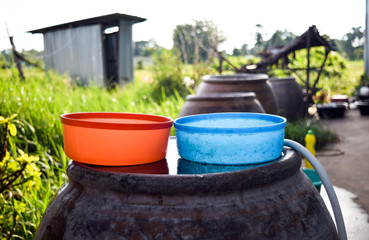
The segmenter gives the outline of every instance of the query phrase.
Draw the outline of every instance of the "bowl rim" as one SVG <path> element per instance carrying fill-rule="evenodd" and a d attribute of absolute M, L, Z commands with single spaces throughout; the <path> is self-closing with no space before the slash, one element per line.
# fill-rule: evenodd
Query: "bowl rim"
<path fill-rule="evenodd" d="M 179 118 L 175 119 L 173 123 L 176 130 L 185 131 L 185 132 L 202 133 L 220 134 L 249 133 L 257 133 L 274 131 L 281 130 L 285 128 L 287 122 L 286 118 L 279 116 L 270 114 L 260 113 L 238 112 L 229 112 L 227 113 L 216 113 L 202 114 L 186 116 Z M 211 127 L 205 127 L 193 126 L 187 125 L 187 123 L 210 118 L 208 117 L 219 118 L 217 119 L 228 118 L 239 118 L 258 119 L 262 120 L 271 121 L 271 124 L 261 126 L 251 127 L 245 127 L 231 128 L 221 127 L 217 128 Z"/>
<path fill-rule="evenodd" d="M 81 127 L 100 129 L 130 130 L 144 130 L 171 128 L 173 121 L 173 118 L 157 115 L 146 114 L 138 113 L 132 113 L 110 112 L 78 112 L 74 113 L 67 113 L 60 115 L 61 121 L 64 124 L 72 126 Z M 105 118 L 128 119 L 136 119 L 143 120 L 151 121 L 153 122 L 139 123 L 120 123 L 102 122 L 98 122 L 85 119 L 87 118 Z"/>
<path fill-rule="evenodd" d="M 256 94 L 253 92 L 227 92 L 223 93 L 215 93 L 199 95 L 194 94 L 188 95 L 186 96 L 186 100 L 189 101 L 222 101 L 226 100 L 243 99 L 256 99 Z"/>

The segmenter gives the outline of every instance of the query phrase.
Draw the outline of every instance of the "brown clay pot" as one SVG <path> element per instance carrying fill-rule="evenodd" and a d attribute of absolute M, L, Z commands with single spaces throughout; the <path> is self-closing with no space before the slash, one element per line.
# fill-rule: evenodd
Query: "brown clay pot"
<path fill-rule="evenodd" d="M 288 121 L 294 121 L 303 118 L 304 106 L 303 98 L 303 94 L 302 90 L 300 86 L 292 76 L 287 78 L 276 78 L 268 79 L 271 85 L 275 95 L 278 109 L 278 115 L 286 117 Z"/>
<path fill-rule="evenodd" d="M 207 113 L 228 112 L 248 112 L 265 113 L 260 103 L 256 98 L 254 93 L 248 92 L 250 93 L 218 93 L 202 95 L 190 95 L 186 97 L 186 101 L 179 115 L 180 116 L 185 116 L 190 115 Z"/>
<path fill-rule="evenodd" d="M 36 235 L 36 240 L 45 239 L 154 239 L 307 239 L 337 239 L 337 233 L 331 217 L 320 195 L 306 175 L 300 170 L 301 160 L 296 151 L 286 149 L 283 159 L 263 166 L 243 170 L 209 174 L 165 175 L 126 173 L 99 170 L 87 165 L 73 162 L 68 166 L 67 173 L 70 180 L 59 192 L 55 198 L 49 205 Z"/>
<path fill-rule="evenodd" d="M 268 81 L 268 76 L 265 74 L 235 74 L 233 75 L 212 75 L 204 76 L 197 90 L 196 94 L 200 96 L 212 93 L 233 92 L 254 92 L 256 95 L 256 97 L 260 102 L 265 112 L 271 114 L 277 114 L 277 106 L 274 94 L 270 85 Z"/>

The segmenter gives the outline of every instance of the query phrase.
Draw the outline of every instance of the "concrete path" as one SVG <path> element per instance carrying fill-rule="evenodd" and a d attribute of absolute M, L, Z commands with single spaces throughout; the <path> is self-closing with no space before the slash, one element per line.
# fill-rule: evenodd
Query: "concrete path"
<path fill-rule="evenodd" d="M 338 119 L 320 120 L 324 126 L 337 132 L 343 141 L 328 147 L 334 150 L 332 151 L 322 151 L 317 153 L 317 157 L 326 171 L 333 185 L 347 190 L 353 193 L 358 197 L 354 200 L 369 214 L 369 116 L 361 116 L 357 109 L 347 110 L 344 118 Z"/>
<path fill-rule="evenodd" d="M 345 223 L 348 239 L 365 240 L 369 239 L 369 142 L 369 116 L 361 116 L 357 109 L 351 109 L 345 112 L 345 117 L 341 119 L 333 119 L 321 120 L 321 123 L 326 127 L 338 133 L 341 139 L 340 143 L 329 146 L 324 150 L 317 153 L 317 158 L 323 166 L 335 188 L 336 193 L 340 204 Z M 327 195 L 323 186 L 321 194 L 327 206 L 334 218 Z"/>
<path fill-rule="evenodd" d="M 342 188 L 334 187 L 334 189 L 339 200 L 340 206 L 344 220 L 348 240 L 369 240 L 369 223 L 368 221 L 369 217 L 367 213 L 354 201 L 358 196 Z M 321 195 L 331 215 L 334 221 L 334 216 L 329 199 L 324 187 L 322 185 L 321 191 Z"/>

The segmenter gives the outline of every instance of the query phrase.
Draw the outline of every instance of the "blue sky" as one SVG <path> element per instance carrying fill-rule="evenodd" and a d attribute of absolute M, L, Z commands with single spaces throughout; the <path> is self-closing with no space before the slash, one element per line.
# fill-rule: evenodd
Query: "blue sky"
<path fill-rule="evenodd" d="M 73 0 L 0 0 L 0 50 L 10 48 L 5 25 L 7 25 L 18 49 L 32 49 L 43 50 L 42 34 L 33 35 L 25 32 L 35 29 L 63 23 L 117 12 L 147 18 L 146 22 L 135 24 L 133 28 L 133 40 L 137 41 L 154 39 L 160 45 L 168 48 L 172 47 L 172 34 L 175 27 L 180 24 L 192 24 L 196 20 L 211 20 L 226 37 L 226 42 L 219 47 L 230 52 L 234 48 L 240 48 L 244 43 L 253 44 L 255 35 L 255 24 L 263 25 L 266 40 L 278 29 L 290 31 L 297 35 L 301 34 L 312 25 L 316 25 L 321 34 L 326 34 L 333 38 L 341 39 L 345 33 L 349 32 L 352 27 L 365 26 L 365 0 L 278 0 L 231 0 L 227 1 L 209 0 L 188 0 L 184 1 L 172 0 L 109 0 L 99 1 Z"/>

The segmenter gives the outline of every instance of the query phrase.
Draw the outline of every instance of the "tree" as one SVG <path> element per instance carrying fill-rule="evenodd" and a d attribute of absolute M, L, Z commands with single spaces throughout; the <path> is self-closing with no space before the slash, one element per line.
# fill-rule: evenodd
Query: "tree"
<path fill-rule="evenodd" d="M 7 68 L 11 67 L 11 66 L 13 63 L 11 52 L 11 50 L 7 49 L 9 50 L 5 50 L 1 51 L 0 56 L 0 67 L 3 68 Z"/>
<path fill-rule="evenodd" d="M 149 47 L 149 41 L 136 41 L 138 42 L 134 42 L 134 56 L 142 56 L 143 51 L 147 48 Z"/>
<path fill-rule="evenodd" d="M 250 50 L 248 48 L 248 43 L 247 45 L 246 43 L 241 46 L 241 51 L 242 55 L 246 55 L 250 54 Z"/>
<path fill-rule="evenodd" d="M 154 40 L 151 40 L 147 41 L 141 41 L 135 42 L 134 47 L 134 55 L 137 56 L 145 56 L 143 57 L 153 56 L 154 53 L 159 53 L 164 50 L 163 49 L 163 48 L 158 45 Z"/>
<path fill-rule="evenodd" d="M 190 63 L 205 62 L 214 57 L 215 53 L 219 43 L 225 41 L 225 39 L 215 26 L 212 21 L 195 21 L 194 25 L 189 24 L 183 25 L 178 25 L 174 31 L 173 35 L 174 49 L 176 53 L 180 55 L 182 62 L 186 64 Z"/>
<path fill-rule="evenodd" d="M 263 43 L 264 48 L 271 49 L 276 48 L 280 48 L 284 46 L 295 39 L 296 37 L 296 35 L 291 32 L 286 31 L 288 30 L 280 31 L 282 30 L 277 30 L 268 41 L 265 41 L 264 45 Z"/>
<path fill-rule="evenodd" d="M 364 33 L 365 32 L 361 31 L 361 27 L 352 27 L 350 32 L 344 35 L 343 39 L 341 41 L 337 41 L 336 39 L 337 47 L 338 45 L 340 51 L 343 55 L 351 60 L 355 60 L 362 59 L 363 57 L 363 51 Z"/>
<path fill-rule="evenodd" d="M 252 54 L 257 55 L 263 50 L 264 41 L 263 36 L 262 29 L 263 31 L 263 26 L 260 24 L 256 24 L 256 34 L 255 38 L 256 42 L 253 49 L 251 50 Z"/>
<path fill-rule="evenodd" d="M 233 51 L 232 55 L 235 56 L 241 56 L 242 54 L 242 50 L 240 49 L 234 48 Z"/>

